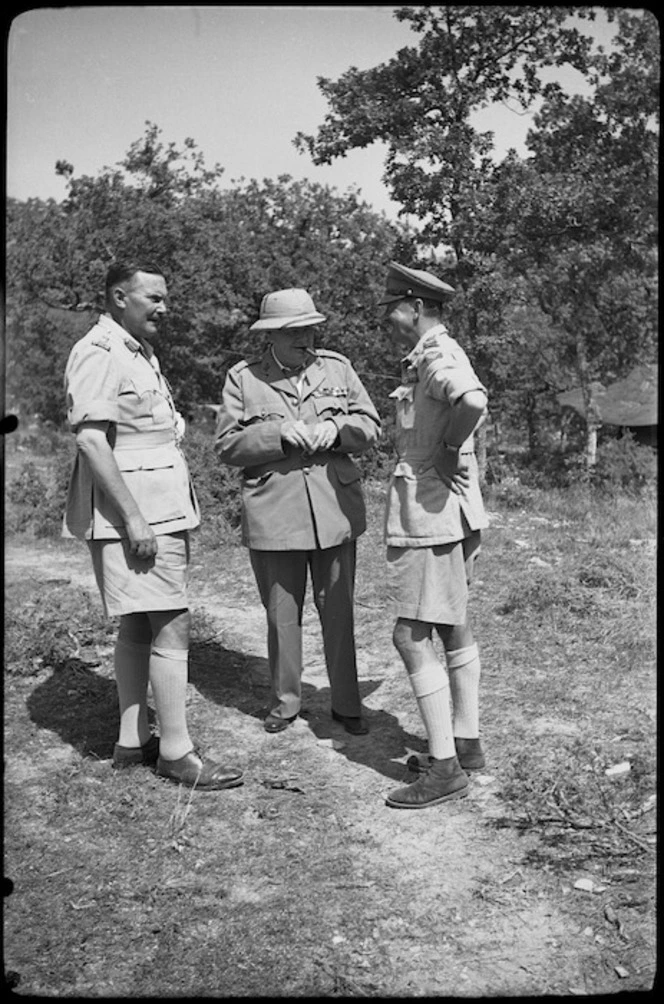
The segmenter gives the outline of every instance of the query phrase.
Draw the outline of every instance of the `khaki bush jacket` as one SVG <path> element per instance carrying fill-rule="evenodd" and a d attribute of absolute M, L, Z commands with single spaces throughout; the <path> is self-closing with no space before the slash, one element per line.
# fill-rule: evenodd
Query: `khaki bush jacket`
<path fill-rule="evenodd" d="M 199 507 L 185 458 L 178 444 L 183 430 L 183 420 L 175 408 L 170 389 L 160 370 L 156 355 L 144 353 L 140 344 L 108 315 L 103 314 L 97 323 L 72 349 L 65 369 L 65 387 L 69 425 L 74 432 L 84 422 L 109 422 L 108 439 L 120 472 L 142 515 L 157 535 L 195 528 L 200 522 Z M 124 522 L 108 497 L 95 482 L 86 458 L 78 452 L 70 481 L 62 536 L 89 539 L 114 539 L 126 537 Z"/>
<path fill-rule="evenodd" d="M 465 352 L 441 324 L 428 330 L 402 362 L 402 384 L 390 395 L 396 401 L 396 462 L 388 489 L 385 524 L 385 539 L 388 546 L 407 547 L 429 546 L 462 540 L 470 531 L 485 528 L 488 523 L 480 491 L 473 436 L 463 444 L 460 453 L 470 472 L 470 487 L 460 495 L 449 491 L 430 462 L 432 457 L 445 441 L 451 418 L 451 409 L 468 391 L 486 390 L 475 373 Z"/>
<path fill-rule="evenodd" d="M 216 447 L 223 462 L 243 468 L 242 497 L 242 541 L 249 548 L 259 550 L 307 550 L 332 547 L 357 537 L 367 528 L 360 472 L 349 456 L 368 450 L 377 440 L 381 428 L 377 411 L 347 357 L 322 348 L 303 372 L 299 390 L 296 380 L 285 375 L 268 347 L 261 360 L 236 364 L 227 374 L 216 429 Z M 338 428 L 338 440 L 333 449 L 309 455 L 282 440 L 280 431 L 283 421 L 300 419 L 311 425 L 330 418 Z"/>

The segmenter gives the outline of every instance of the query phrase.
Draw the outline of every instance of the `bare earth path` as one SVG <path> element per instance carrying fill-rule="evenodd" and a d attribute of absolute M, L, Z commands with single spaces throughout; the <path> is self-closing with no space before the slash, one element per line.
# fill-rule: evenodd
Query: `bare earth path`
<path fill-rule="evenodd" d="M 191 604 L 197 624 L 198 656 L 192 659 L 190 709 L 195 726 L 212 748 L 218 738 L 247 768 L 246 784 L 233 793 L 233 805 L 247 830 L 270 814 L 287 816 L 300 794 L 299 812 L 310 798 L 310 812 L 327 812 L 330 827 L 342 833 L 346 860 L 335 859 L 319 881 L 338 891 L 345 882 L 341 909 L 347 911 L 330 930 L 329 967 L 342 955 L 348 996 L 526 996 L 613 993 L 623 989 L 607 954 L 606 926 L 598 906 L 589 901 L 584 915 L 570 905 L 578 896 L 568 881 L 525 863 L 525 854 L 535 846 L 536 838 L 492 825 L 503 813 L 500 798 L 501 770 L 509 753 L 509 736 L 487 745 L 487 772 L 473 776 L 469 798 L 429 810 L 410 812 L 386 808 L 384 794 L 410 776 L 403 764 L 411 752 L 425 750 L 424 735 L 403 669 L 392 649 L 389 620 L 376 594 L 379 584 L 358 580 L 356 629 L 362 694 L 371 728 L 369 736 L 352 738 L 330 720 L 328 687 L 316 614 L 309 599 L 305 625 L 304 715 L 285 733 L 269 737 L 260 726 L 267 699 L 264 612 L 259 605 L 245 549 L 232 547 L 204 556 L 193 546 Z M 19 579 L 68 582 L 96 594 L 85 548 L 78 544 L 38 542 L 6 546 L 6 588 Z M 231 655 L 237 674 L 236 704 L 220 708 L 207 659 L 216 651 Z M 265 904 L 271 888 L 239 869 L 231 895 Z M 5 749 L 7 780 L 19 780 L 26 767 L 19 753 Z M 65 743 L 54 733 L 42 747 L 61 762 Z M 265 791 L 265 775 L 285 779 L 282 790 Z M 500 685 L 487 657 L 484 688 Z M 478 583 L 475 601 L 480 604 L 486 584 Z M 382 981 L 374 976 L 381 957 Z M 350 928 L 362 934 L 349 941 Z M 100 653 L 108 665 L 109 652 Z"/>

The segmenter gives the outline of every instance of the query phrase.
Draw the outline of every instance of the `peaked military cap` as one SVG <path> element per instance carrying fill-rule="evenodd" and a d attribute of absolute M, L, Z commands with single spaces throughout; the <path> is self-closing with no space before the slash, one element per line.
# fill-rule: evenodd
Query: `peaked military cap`
<path fill-rule="evenodd" d="M 422 270 L 407 267 L 391 261 L 388 270 L 385 291 L 378 305 L 385 305 L 406 297 L 417 297 L 442 301 L 455 293 L 455 289 L 430 273 Z"/>

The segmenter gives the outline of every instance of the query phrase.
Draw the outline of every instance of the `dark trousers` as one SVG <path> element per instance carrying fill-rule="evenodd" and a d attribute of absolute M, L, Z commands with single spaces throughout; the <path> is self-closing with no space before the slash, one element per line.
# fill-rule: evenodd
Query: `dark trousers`
<path fill-rule="evenodd" d="M 302 640 L 302 618 L 308 571 L 311 576 L 314 602 L 320 618 L 326 664 L 331 690 L 331 708 L 340 714 L 355 717 L 360 716 L 360 699 L 357 675 L 353 610 L 356 554 L 355 540 L 327 549 L 287 551 L 264 551 L 250 550 L 250 558 L 262 602 L 266 610 L 268 629 L 268 654 L 272 684 L 272 714 L 283 718 L 295 716 L 301 709 Z"/>

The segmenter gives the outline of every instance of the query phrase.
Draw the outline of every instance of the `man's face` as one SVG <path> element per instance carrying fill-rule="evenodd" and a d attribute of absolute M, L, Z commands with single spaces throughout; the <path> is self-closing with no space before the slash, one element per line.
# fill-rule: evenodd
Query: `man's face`
<path fill-rule="evenodd" d="M 121 285 L 116 292 L 121 309 L 120 324 L 134 337 L 139 341 L 150 340 L 158 333 L 163 318 L 167 312 L 167 286 L 164 278 L 160 275 L 138 271 L 131 279 Z"/>
<path fill-rule="evenodd" d="M 387 332 L 394 346 L 400 349 L 404 348 L 409 349 L 416 345 L 419 338 L 418 332 L 416 327 L 417 317 L 416 303 L 408 299 L 403 299 L 384 306 L 381 321 Z"/>
<path fill-rule="evenodd" d="M 270 331 L 270 337 L 276 357 L 282 365 L 288 368 L 298 368 L 305 365 L 311 357 L 307 350 L 313 350 L 315 330 L 315 326 L 305 326 L 297 328 L 286 328 Z"/>

